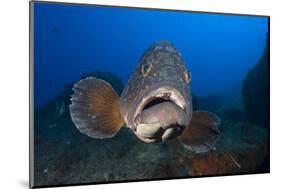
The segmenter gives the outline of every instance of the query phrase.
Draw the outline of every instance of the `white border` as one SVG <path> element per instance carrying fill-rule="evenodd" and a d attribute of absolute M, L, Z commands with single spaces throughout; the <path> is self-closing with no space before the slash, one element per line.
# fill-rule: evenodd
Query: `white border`
<path fill-rule="evenodd" d="M 247 0 L 237 0 L 233 1 L 225 0 L 197 0 L 199 1 L 193 0 L 139 0 L 135 1 L 129 0 L 57 0 L 56 2 L 80 3 L 85 4 L 93 4 L 110 5 L 123 6 L 132 7 L 157 8 L 166 9 L 189 10 L 196 11 L 215 12 L 243 14 L 254 14 L 269 15 L 272 9 L 264 6 L 264 1 L 259 0 L 255 0 L 255 6 L 253 6 L 253 1 Z M 41 0 L 43 1 L 50 2 L 47 0 Z"/>

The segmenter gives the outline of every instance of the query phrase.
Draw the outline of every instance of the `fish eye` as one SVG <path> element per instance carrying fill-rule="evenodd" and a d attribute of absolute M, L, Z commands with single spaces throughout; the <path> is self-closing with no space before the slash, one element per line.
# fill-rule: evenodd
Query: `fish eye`
<path fill-rule="evenodd" d="M 145 63 L 147 64 L 143 64 L 141 67 L 141 72 L 144 77 L 147 76 L 147 75 L 151 69 L 152 65 L 149 63 Z"/>
<path fill-rule="evenodd" d="M 191 73 L 189 71 L 185 71 L 187 72 L 184 72 L 184 80 L 187 82 L 185 83 L 190 83 L 191 81 Z"/>

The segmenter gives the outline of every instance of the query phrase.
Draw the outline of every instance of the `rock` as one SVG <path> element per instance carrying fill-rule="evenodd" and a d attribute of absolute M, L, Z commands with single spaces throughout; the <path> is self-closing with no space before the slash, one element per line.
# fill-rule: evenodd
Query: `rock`
<path fill-rule="evenodd" d="M 268 128 L 269 118 L 269 53 L 268 42 L 267 42 L 262 56 L 258 62 L 247 74 L 243 82 L 242 92 L 243 102 L 245 113 L 248 120 L 255 124 L 261 125 L 262 126 Z"/>
<path fill-rule="evenodd" d="M 265 158 L 265 154 L 264 147 L 266 146 L 260 145 L 255 146 L 235 151 L 225 152 L 218 152 L 214 151 L 205 155 L 201 156 L 194 156 L 192 163 L 192 167 L 190 171 L 190 175 L 194 176 L 209 175 L 217 175 L 234 174 L 249 173 L 253 173 L 260 167 L 263 162 Z"/>

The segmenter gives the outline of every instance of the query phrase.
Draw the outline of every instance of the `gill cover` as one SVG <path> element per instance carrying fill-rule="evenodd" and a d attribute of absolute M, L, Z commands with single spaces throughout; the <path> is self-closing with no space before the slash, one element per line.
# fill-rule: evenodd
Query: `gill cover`
<path fill-rule="evenodd" d="M 103 80 L 92 77 L 88 77 L 88 78 L 81 80 L 75 84 L 73 88 L 74 92 L 71 99 L 70 112 L 71 118 L 74 124 L 79 131 L 91 137 L 100 139 L 105 138 L 111 138 L 117 133 L 124 123 L 121 115 L 119 109 L 119 97 L 110 84 Z"/>

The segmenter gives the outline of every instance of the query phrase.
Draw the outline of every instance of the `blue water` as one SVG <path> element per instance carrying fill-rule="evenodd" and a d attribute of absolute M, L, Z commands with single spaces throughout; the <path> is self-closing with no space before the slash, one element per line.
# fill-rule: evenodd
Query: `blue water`
<path fill-rule="evenodd" d="M 268 29 L 268 18 L 264 17 L 214 14 L 187 12 L 167 12 L 156 10 L 148 10 L 128 8 L 117 8 L 74 5 L 66 5 L 39 3 L 35 3 L 34 23 L 35 93 L 35 108 L 41 107 L 61 92 L 65 84 L 78 80 L 83 73 L 93 71 L 106 71 L 111 72 L 118 76 L 125 85 L 144 51 L 154 42 L 163 39 L 168 40 L 174 44 L 182 54 L 192 75 L 192 92 L 201 96 L 227 91 L 243 80 L 249 69 L 256 64 L 261 56 L 265 46 Z"/>

